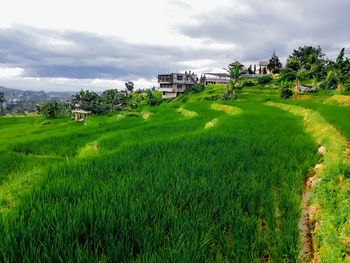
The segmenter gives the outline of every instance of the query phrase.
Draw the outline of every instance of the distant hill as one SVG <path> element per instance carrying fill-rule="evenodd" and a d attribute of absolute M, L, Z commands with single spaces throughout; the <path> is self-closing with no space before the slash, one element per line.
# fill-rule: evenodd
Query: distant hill
<path fill-rule="evenodd" d="M 35 104 L 41 104 L 50 101 L 64 102 L 70 99 L 76 92 L 71 92 L 63 91 L 65 92 L 52 91 L 48 92 L 42 91 L 32 91 L 28 90 L 12 89 L 0 86 L 0 92 L 4 92 L 5 101 L 4 105 L 8 112 L 15 112 L 19 111 L 20 112 L 24 110 L 29 111 L 35 111 Z"/>
<path fill-rule="evenodd" d="M 0 92 L 3 92 L 5 96 L 6 100 L 10 101 L 14 99 L 19 100 L 54 100 L 63 101 L 68 99 L 72 97 L 71 96 L 75 94 L 75 92 L 69 91 L 61 91 L 63 92 L 55 91 L 48 91 L 50 92 L 40 91 L 23 90 L 17 89 L 12 89 L 1 86 L 0 87 Z"/>

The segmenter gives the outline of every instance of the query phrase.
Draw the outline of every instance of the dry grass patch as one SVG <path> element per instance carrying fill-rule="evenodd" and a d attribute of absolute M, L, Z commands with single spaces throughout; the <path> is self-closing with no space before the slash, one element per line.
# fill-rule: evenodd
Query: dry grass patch
<path fill-rule="evenodd" d="M 206 123 L 205 128 L 206 129 L 210 128 L 214 126 L 218 123 L 218 119 L 216 118 L 211 121 Z"/>
<path fill-rule="evenodd" d="M 211 108 L 218 111 L 223 111 L 227 113 L 227 114 L 234 115 L 242 113 L 244 111 L 241 108 L 233 106 L 226 105 L 214 103 L 212 105 L 211 103 Z"/>
<path fill-rule="evenodd" d="M 182 107 L 181 107 L 176 110 L 184 116 L 190 118 L 197 116 L 199 114 L 196 112 L 185 109 Z"/>
<path fill-rule="evenodd" d="M 335 95 L 331 97 L 324 102 L 326 103 L 333 104 L 337 104 L 345 106 L 350 106 L 350 96 L 342 95 Z"/>

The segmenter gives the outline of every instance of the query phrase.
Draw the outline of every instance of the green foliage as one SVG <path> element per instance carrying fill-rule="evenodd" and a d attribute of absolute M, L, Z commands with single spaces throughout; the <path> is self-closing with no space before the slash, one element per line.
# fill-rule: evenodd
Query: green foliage
<path fill-rule="evenodd" d="M 187 94 L 195 94 L 203 91 L 205 88 L 204 82 L 198 85 L 194 85 L 184 91 L 185 96 Z"/>
<path fill-rule="evenodd" d="M 133 91 L 134 87 L 134 83 L 131 81 L 129 81 L 125 83 L 125 85 L 128 91 L 131 92 Z"/>
<path fill-rule="evenodd" d="M 331 74 L 328 78 L 320 82 L 319 88 L 325 92 L 329 92 L 329 91 L 337 89 L 338 85 L 338 81 L 336 76 L 334 75 L 336 74 Z"/>
<path fill-rule="evenodd" d="M 289 72 L 281 74 L 279 79 L 283 81 L 294 81 L 296 79 L 297 75 L 294 71 L 290 71 L 292 72 Z"/>
<path fill-rule="evenodd" d="M 293 93 L 291 89 L 287 88 L 282 88 L 280 96 L 281 99 L 287 99 L 292 97 L 293 95 Z"/>
<path fill-rule="evenodd" d="M 229 85 L 231 89 L 235 89 L 235 86 L 239 78 L 243 73 L 244 72 L 240 71 L 239 66 L 237 65 L 234 67 L 229 67 L 228 69 L 224 69 L 228 72 L 230 77 L 230 81 Z"/>
<path fill-rule="evenodd" d="M 56 102 L 47 102 L 46 104 L 42 105 L 37 104 L 36 106 L 37 110 L 37 113 L 42 115 L 46 117 L 58 117 L 59 115 L 63 115 L 65 111 L 64 111 L 66 107 L 64 104 L 59 104 L 59 103 L 55 101 Z"/>
<path fill-rule="evenodd" d="M 234 90 L 227 90 L 221 95 L 223 96 L 221 96 L 223 100 L 233 100 L 237 98 L 237 96 Z"/>
<path fill-rule="evenodd" d="M 254 81 L 250 80 L 244 80 L 241 85 L 242 87 L 242 88 L 256 85 Z"/>
<path fill-rule="evenodd" d="M 105 111 L 107 109 L 106 108 L 101 97 L 96 93 L 92 91 L 86 90 L 87 91 L 81 90 L 77 93 L 77 94 L 73 96 L 72 102 L 73 106 L 78 105 L 78 108 L 95 113 L 99 114 Z"/>
<path fill-rule="evenodd" d="M 278 57 L 275 53 L 275 51 L 272 55 L 272 57 L 270 58 L 268 66 L 267 66 L 270 71 L 275 74 L 275 73 L 279 73 L 282 67 L 282 63 L 280 61 Z"/>
<path fill-rule="evenodd" d="M 257 80 L 258 84 L 266 84 L 270 83 L 273 79 L 272 76 L 268 75 L 266 75 L 259 77 Z"/>
<path fill-rule="evenodd" d="M 30 190 L 21 196 L 16 208 L 0 216 L 0 252 L 4 262 L 22 261 L 85 262 L 103 261 L 108 262 L 213 262 L 217 261 L 238 262 L 260 262 L 267 254 L 273 262 L 295 262 L 298 256 L 299 238 L 298 223 L 300 212 L 300 195 L 306 171 L 314 163 L 316 156 L 316 147 L 309 136 L 304 133 L 301 119 L 260 103 L 225 101 L 241 108 L 243 112 L 239 115 L 232 116 L 223 111 L 211 110 L 209 102 L 189 103 L 182 106 L 199 114 L 189 120 L 171 107 L 152 107 L 153 115 L 147 120 L 136 117 L 119 120 L 104 115 L 88 117 L 86 126 L 67 120 L 53 120 L 51 124 L 45 127 L 47 134 L 37 125 L 44 119 L 28 118 L 14 122 L 1 118 L 1 135 L 7 129 L 13 130 L 0 137 L 2 147 L 6 153 L 10 144 L 45 142 L 43 136 L 58 135 L 64 144 L 46 145 L 48 150 L 56 151 L 64 145 L 76 152 L 95 141 L 98 146 L 97 153 L 92 156 L 71 156 L 51 161 L 49 166 L 41 166 L 40 179 Z M 29 160 L 25 167 L 27 171 L 33 169 L 36 161 L 29 159 L 32 155 L 21 155 Z M 205 125 L 215 118 L 218 124 L 209 129 L 204 129 Z M 77 143 L 74 134 L 86 134 Z M 24 135 L 22 130 L 28 124 L 29 128 Z M 22 136 L 12 136 L 13 132 Z"/>
<path fill-rule="evenodd" d="M 101 101 L 105 107 L 106 110 L 113 112 L 116 110 L 121 110 L 122 108 L 122 104 L 127 102 L 127 96 L 118 92 L 118 90 L 114 89 L 110 89 L 104 91 L 101 96 Z"/>
<path fill-rule="evenodd" d="M 306 46 L 302 47 L 297 48 L 299 49 L 294 49 L 288 60 L 293 59 L 293 61 L 295 60 L 299 61 L 300 67 L 304 67 L 306 70 L 310 69 L 312 65 L 318 62 L 323 59 L 324 55 L 320 46 L 316 47 L 309 46 Z M 291 67 L 291 68 L 295 69 L 292 67 Z"/>
<path fill-rule="evenodd" d="M 286 67 L 292 69 L 294 71 L 298 71 L 301 67 L 301 65 L 298 59 L 294 58 L 291 58 L 287 60 Z"/>
<path fill-rule="evenodd" d="M 147 105 L 150 106 L 155 106 L 160 104 L 161 102 L 161 96 L 160 98 L 155 96 L 151 90 L 147 90 L 146 94 L 148 95 L 146 97 L 147 101 Z"/>
<path fill-rule="evenodd" d="M 250 74 L 254 74 L 252 67 L 252 66 L 251 64 L 248 68 L 248 73 Z"/>
<path fill-rule="evenodd" d="M 2 92 L 0 92 L 0 116 L 4 114 L 5 113 L 3 108 L 3 104 L 5 101 L 4 93 Z"/>

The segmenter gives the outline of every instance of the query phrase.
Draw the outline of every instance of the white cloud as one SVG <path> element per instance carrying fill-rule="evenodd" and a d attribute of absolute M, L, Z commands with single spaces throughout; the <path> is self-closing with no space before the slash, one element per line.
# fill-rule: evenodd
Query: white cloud
<path fill-rule="evenodd" d="M 25 71 L 21 68 L 10 68 L 6 67 L 2 68 L 0 66 L 0 78 L 5 77 L 10 77 L 19 76 Z"/>

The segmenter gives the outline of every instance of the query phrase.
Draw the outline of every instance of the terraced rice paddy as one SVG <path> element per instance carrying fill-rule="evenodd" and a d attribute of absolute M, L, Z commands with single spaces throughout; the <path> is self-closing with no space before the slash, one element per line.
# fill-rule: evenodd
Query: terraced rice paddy
<path fill-rule="evenodd" d="M 158 107 L 151 107 L 146 110 L 148 117 L 143 119 L 144 113 L 136 113 L 132 116 L 111 114 L 90 117 L 82 124 L 63 118 L 47 120 L 41 117 L 0 119 L 1 144 L 0 153 L 0 253 L 2 261 L 11 262 L 204 262 L 297 262 L 301 245 L 298 224 L 301 213 L 301 199 L 305 177 L 309 169 L 318 163 L 317 144 L 310 133 L 304 131 L 303 118 L 281 109 L 256 102 L 244 101 L 217 102 L 191 102 Z M 206 129 L 206 123 L 216 122 Z"/>

